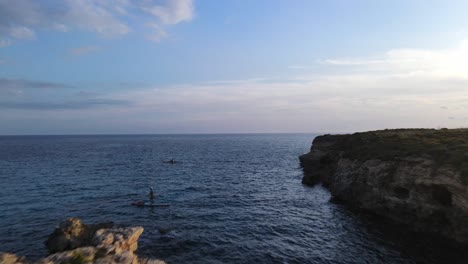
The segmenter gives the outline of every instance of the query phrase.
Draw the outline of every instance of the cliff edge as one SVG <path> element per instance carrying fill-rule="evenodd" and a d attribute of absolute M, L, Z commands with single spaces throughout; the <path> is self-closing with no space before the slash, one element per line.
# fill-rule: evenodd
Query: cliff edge
<path fill-rule="evenodd" d="M 325 135 L 316 137 L 309 153 L 299 157 L 304 172 L 303 183 L 309 185 L 320 183 L 329 188 L 333 198 L 341 201 L 357 209 L 368 211 L 407 225 L 414 230 L 439 234 L 464 244 L 468 244 L 468 129 L 396 129 L 365 132 L 346 135 Z"/>

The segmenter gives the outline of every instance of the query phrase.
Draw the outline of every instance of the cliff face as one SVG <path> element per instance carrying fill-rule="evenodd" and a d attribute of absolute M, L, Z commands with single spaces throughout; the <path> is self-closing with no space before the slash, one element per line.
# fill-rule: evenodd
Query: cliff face
<path fill-rule="evenodd" d="M 310 152 L 299 157 L 304 171 L 303 183 L 309 185 L 322 183 L 329 188 L 333 197 L 358 209 L 369 211 L 407 225 L 418 231 L 437 233 L 463 243 L 468 243 L 468 194 L 466 168 L 468 164 L 468 130 L 389 130 L 359 133 L 348 135 L 326 135 L 315 138 Z"/>

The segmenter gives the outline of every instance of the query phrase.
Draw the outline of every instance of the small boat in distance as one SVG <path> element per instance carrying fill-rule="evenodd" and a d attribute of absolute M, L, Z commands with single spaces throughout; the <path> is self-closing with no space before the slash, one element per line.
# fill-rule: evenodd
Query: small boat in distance
<path fill-rule="evenodd" d="M 166 160 L 162 162 L 165 163 L 172 164 L 181 163 L 180 161 L 176 161 L 173 159 L 169 159 L 171 160 Z"/>

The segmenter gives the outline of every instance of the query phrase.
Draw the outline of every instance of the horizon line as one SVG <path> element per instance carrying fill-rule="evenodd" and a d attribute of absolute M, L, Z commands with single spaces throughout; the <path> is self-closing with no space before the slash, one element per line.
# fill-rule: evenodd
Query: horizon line
<path fill-rule="evenodd" d="M 314 132 L 203 132 L 199 133 L 195 132 L 179 133 L 93 133 L 63 134 L 0 134 L 0 137 L 29 136 L 142 136 L 165 135 L 226 135 L 242 135 L 279 134 L 316 134 L 320 135 L 329 134 L 351 134 L 355 133 L 376 131 L 385 130 L 412 129 L 432 129 L 436 130 L 447 129 L 468 129 L 468 127 L 456 127 L 451 128 L 439 127 L 412 127 L 404 128 L 398 127 L 400 128 L 391 128 L 369 129 L 365 130 L 343 131 Z"/>
<path fill-rule="evenodd" d="M 29 136 L 142 136 L 165 135 L 182 135 L 180 136 L 187 135 L 247 135 L 276 134 L 326 134 L 331 132 L 321 132 L 323 133 L 317 132 L 222 132 L 218 133 L 214 132 L 208 132 L 206 133 L 97 133 L 91 134 L 93 133 L 73 134 L 0 134 L 0 137 Z"/>

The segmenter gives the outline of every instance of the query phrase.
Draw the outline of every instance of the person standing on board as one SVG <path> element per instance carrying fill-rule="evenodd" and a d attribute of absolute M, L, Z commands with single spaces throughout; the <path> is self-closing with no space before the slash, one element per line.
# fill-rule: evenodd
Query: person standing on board
<path fill-rule="evenodd" d="M 151 202 L 154 202 L 154 196 L 153 187 L 150 187 L 150 189 L 149 198 Z"/>

